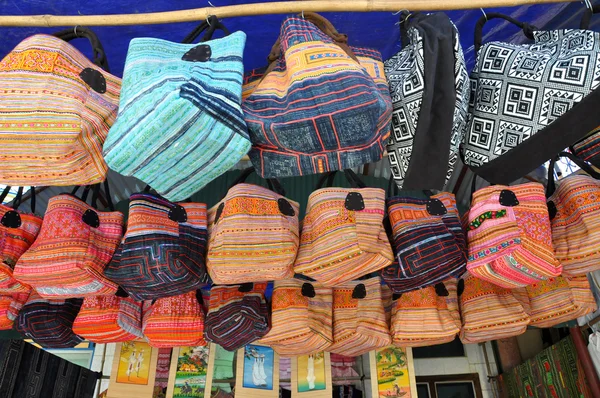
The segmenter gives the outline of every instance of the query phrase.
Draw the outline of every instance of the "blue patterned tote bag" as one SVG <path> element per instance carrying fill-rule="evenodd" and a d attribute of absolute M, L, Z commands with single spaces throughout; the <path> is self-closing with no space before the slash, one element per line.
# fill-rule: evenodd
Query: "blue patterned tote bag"
<path fill-rule="evenodd" d="M 266 70 L 253 71 L 248 74 L 244 88 L 243 108 L 253 146 L 249 155 L 258 174 L 265 178 L 274 178 L 314 174 L 345 169 L 380 160 L 383 155 L 389 134 L 391 113 L 391 102 L 380 53 L 375 50 L 347 46 L 347 35 L 338 33 L 330 22 L 318 14 L 305 12 L 303 17 L 289 17 L 283 22 L 279 39 L 274 46 L 268 58 L 270 65 Z"/>
<path fill-rule="evenodd" d="M 124 80 L 117 119 L 110 131 L 103 149 L 105 158 L 110 168 L 124 175 L 133 176 L 145 182 L 170 201 L 182 201 L 225 172 L 238 162 L 250 150 L 250 143 L 241 107 L 243 68 L 242 58 L 246 37 L 243 32 L 236 32 L 219 39 L 209 40 L 217 27 L 228 32 L 216 17 L 211 17 L 191 34 L 183 44 L 152 38 L 135 38 L 130 43 L 124 71 Z M 207 30 L 201 44 L 190 44 L 203 30 Z"/>
<path fill-rule="evenodd" d="M 465 139 L 463 152 L 464 162 L 477 174 L 492 183 L 506 185 L 525 175 L 554 156 L 565 148 L 583 138 L 600 124 L 600 114 L 597 110 L 600 99 L 600 61 L 600 33 L 586 29 L 589 19 L 583 18 L 581 29 L 542 31 L 502 14 L 489 13 L 477 22 L 475 36 L 475 47 L 477 59 L 471 78 L 470 122 Z M 528 38 L 533 39 L 533 43 L 524 45 L 500 42 L 490 42 L 482 45 L 482 28 L 487 21 L 498 18 L 503 19 L 520 27 Z"/>

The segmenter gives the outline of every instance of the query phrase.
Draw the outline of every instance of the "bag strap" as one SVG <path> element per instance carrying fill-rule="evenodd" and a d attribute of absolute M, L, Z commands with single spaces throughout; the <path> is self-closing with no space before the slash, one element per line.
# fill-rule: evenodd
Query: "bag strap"
<path fill-rule="evenodd" d="M 555 192 L 556 188 L 556 184 L 554 174 L 554 170 L 555 164 L 559 157 L 563 157 L 567 158 L 577 165 L 581 169 L 589 175 L 594 178 L 600 180 L 600 173 L 594 170 L 589 164 L 572 154 L 568 152 L 560 152 L 558 156 L 550 160 L 548 168 L 548 172 L 546 192 L 546 198 L 548 198 Z"/>
<path fill-rule="evenodd" d="M 286 196 L 286 192 L 280 182 L 276 179 L 266 179 L 269 189 L 273 191 L 282 196 Z M 242 171 L 241 175 L 230 185 L 229 190 L 236 185 L 245 182 L 249 175 L 257 170 L 253 167 L 249 167 Z"/>
<path fill-rule="evenodd" d="M 92 192 L 91 206 L 95 209 L 99 208 L 98 207 L 97 203 L 100 195 L 101 183 L 93 185 L 86 185 L 80 198 L 82 201 L 87 203 L 87 199 L 90 191 Z M 111 197 L 109 185 L 107 177 L 103 183 L 104 188 L 104 192 L 109 210 L 112 211 L 116 211 Z M 77 196 L 78 191 L 81 186 L 75 186 L 70 195 Z"/>
<path fill-rule="evenodd" d="M 600 5 L 596 5 L 591 8 L 593 9 L 586 8 L 582 16 L 579 29 L 585 30 L 589 29 L 590 22 L 593 15 L 599 13 L 600 13 Z"/>
<path fill-rule="evenodd" d="M 54 33 L 53 36 L 57 37 L 67 42 L 77 38 L 88 38 L 94 53 L 94 58 L 93 63 L 110 73 L 110 71 L 104 48 L 97 36 L 90 28 L 76 26 L 72 29 L 67 29 Z"/>
<path fill-rule="evenodd" d="M 344 169 L 344 174 L 352 189 L 353 188 L 367 188 L 366 184 L 362 180 L 353 170 L 349 169 Z M 327 183 L 326 187 L 332 187 L 335 175 L 338 171 L 331 171 L 333 172 L 326 173 L 320 178 L 315 189 L 321 189 L 327 179 Z"/>
<path fill-rule="evenodd" d="M 230 32 L 220 20 L 215 16 L 211 15 L 191 32 L 185 37 L 182 43 L 186 44 L 190 44 L 194 42 L 198 37 L 202 33 L 206 31 L 200 42 L 211 40 L 214 33 L 217 29 L 222 30 L 226 36 L 230 35 Z"/>
<path fill-rule="evenodd" d="M 523 32 L 527 38 L 534 39 L 533 32 L 538 29 L 534 26 L 527 23 L 521 22 L 507 15 L 500 13 L 490 12 L 480 18 L 477 23 L 475 28 L 474 43 L 475 52 L 478 52 L 481 47 L 482 43 L 482 36 L 483 26 L 489 21 L 493 19 L 502 19 L 511 23 L 523 30 Z"/>

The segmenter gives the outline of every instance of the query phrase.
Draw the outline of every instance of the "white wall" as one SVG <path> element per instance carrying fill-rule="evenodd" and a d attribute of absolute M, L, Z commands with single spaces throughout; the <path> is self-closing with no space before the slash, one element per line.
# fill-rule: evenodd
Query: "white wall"
<path fill-rule="evenodd" d="M 91 370 L 95 371 L 102 372 L 103 377 L 109 377 L 111 372 L 115 350 L 116 344 L 97 344 L 92 362 Z M 99 384 L 100 388 L 99 392 L 97 385 L 94 397 L 108 388 L 109 383 L 109 379 L 107 378 L 101 380 Z M 104 366 L 102 369 L 102 359 L 106 349 L 106 354 L 104 360 Z"/>

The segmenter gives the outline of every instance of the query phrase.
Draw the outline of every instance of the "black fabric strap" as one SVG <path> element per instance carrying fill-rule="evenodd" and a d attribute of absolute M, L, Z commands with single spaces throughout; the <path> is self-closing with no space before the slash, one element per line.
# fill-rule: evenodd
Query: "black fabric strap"
<path fill-rule="evenodd" d="M 567 158 L 577 165 L 580 169 L 584 171 L 589 175 L 594 178 L 600 180 L 600 173 L 596 171 L 588 164 L 582 160 L 572 154 L 568 152 L 561 152 L 558 156 L 552 159 L 548 167 L 548 172 L 546 192 L 546 198 L 548 198 L 555 192 L 556 186 L 554 175 L 554 170 L 557 159 L 561 157 Z"/>
<path fill-rule="evenodd" d="M 287 195 L 283 187 L 280 182 L 276 179 L 266 179 L 269 189 L 277 193 L 282 196 Z M 239 177 L 230 185 L 229 190 L 236 185 L 245 182 L 249 175 L 255 172 L 255 167 L 250 167 L 243 170 Z"/>
<path fill-rule="evenodd" d="M 12 203 L 12 208 L 16 211 L 19 207 L 22 201 L 23 191 L 23 187 L 19 187 L 16 195 Z"/>
<path fill-rule="evenodd" d="M 389 179 L 388 184 L 387 192 L 387 196 L 390 197 L 399 195 L 400 191 L 394 179 L 392 174 Z"/>
<path fill-rule="evenodd" d="M 6 198 L 11 189 L 11 186 L 6 186 L 3 191 L 0 195 L 0 204 L 2 204 Z"/>
<path fill-rule="evenodd" d="M 594 7 L 593 5 L 593 10 L 590 10 L 589 8 L 584 11 L 580 24 L 580 29 L 586 30 L 589 29 L 590 22 L 593 15 L 599 13 L 600 13 L 600 5 L 595 5 Z"/>
<path fill-rule="evenodd" d="M 366 188 L 366 184 L 362 180 L 353 170 L 349 169 L 344 169 L 344 174 L 348 182 L 352 188 Z M 317 184 L 315 189 L 321 189 L 327 180 L 327 187 L 332 187 L 335 178 L 335 174 L 339 171 L 332 171 L 322 175 Z"/>
<path fill-rule="evenodd" d="M 30 205 L 31 209 L 31 213 L 35 214 L 36 206 L 36 191 L 35 187 L 32 186 L 30 189 L 31 194 Z"/>
<path fill-rule="evenodd" d="M 535 26 L 525 23 L 519 21 L 507 15 L 501 13 L 491 12 L 480 18 L 476 24 L 475 30 L 474 41 L 474 46 L 475 52 L 478 52 L 481 47 L 482 43 L 482 36 L 483 26 L 489 21 L 493 19 L 502 19 L 511 23 L 522 29 L 526 37 L 533 40 L 533 32 L 538 30 Z"/>
<path fill-rule="evenodd" d="M 87 38 L 91 44 L 94 54 L 94 58 L 93 62 L 104 70 L 110 72 L 109 66 L 103 46 L 95 33 L 90 28 L 76 26 L 72 29 L 67 29 L 54 33 L 53 36 L 57 37 L 67 42 L 77 38 Z"/>
<path fill-rule="evenodd" d="M 230 34 L 229 30 L 225 27 L 223 23 L 215 16 L 209 16 L 206 21 L 204 21 L 185 37 L 182 43 L 186 44 L 190 44 L 194 42 L 202 32 L 206 32 L 201 40 L 203 42 L 210 40 L 217 29 L 222 30 L 226 36 Z"/>

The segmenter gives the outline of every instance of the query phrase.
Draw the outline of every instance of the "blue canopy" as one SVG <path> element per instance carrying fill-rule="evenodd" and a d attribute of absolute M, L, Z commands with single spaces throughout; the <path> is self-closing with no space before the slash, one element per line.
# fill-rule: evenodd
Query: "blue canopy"
<path fill-rule="evenodd" d="M 79 15 L 143 13 L 179 10 L 210 6 L 207 1 L 180 0 L 176 2 L 165 0 L 84 1 L 80 0 L 24 1 L 0 1 L 2 15 L 35 15 L 42 14 L 65 15 Z M 382 53 L 385 60 L 400 49 L 398 17 L 389 12 L 373 12 L 369 13 L 322 13 L 332 22 L 339 32 L 348 34 L 350 45 L 378 48 Z M 104 45 L 112 73 L 121 77 L 129 42 L 134 37 L 153 37 L 180 42 L 198 23 L 178 23 L 176 24 L 123 26 L 92 27 Z M 278 36 L 281 23 L 286 15 L 266 15 L 229 18 L 223 20 L 230 31 L 243 30 L 247 35 L 247 40 L 244 61 L 247 70 L 266 65 L 266 58 Z M 485 9 L 486 12 L 502 12 L 542 29 L 577 28 L 585 7 L 581 2 L 506 8 Z M 481 9 L 462 11 L 449 11 L 448 15 L 458 27 L 469 70 L 473 66 L 475 58 L 473 47 L 473 35 L 475 23 L 483 15 Z M 0 27 L 0 56 L 4 56 L 22 40 L 28 36 L 38 33 L 52 33 L 63 28 Z M 524 42 L 528 39 L 516 27 L 502 21 L 492 21 L 484 29 L 484 41 L 496 40 L 517 42 Z M 239 0 L 211 0 L 214 7 L 247 3 Z M 75 40 L 74 44 L 86 54 L 92 55 L 88 44 L 85 40 Z M 600 17 L 592 19 L 592 27 L 600 25 Z"/>

